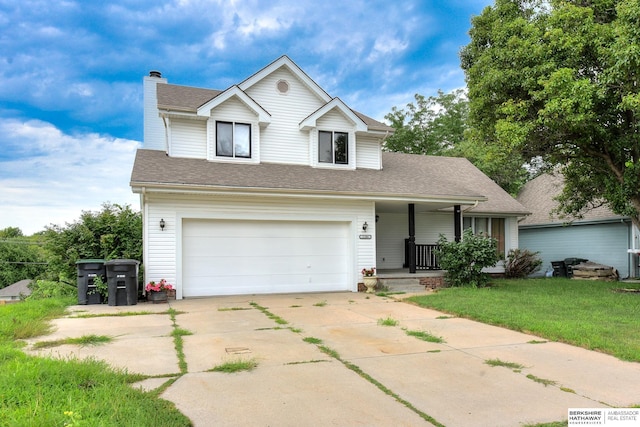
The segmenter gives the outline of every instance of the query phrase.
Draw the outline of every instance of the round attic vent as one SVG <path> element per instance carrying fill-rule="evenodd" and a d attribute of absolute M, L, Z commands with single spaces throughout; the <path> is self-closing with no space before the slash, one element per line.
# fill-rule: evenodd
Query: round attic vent
<path fill-rule="evenodd" d="M 276 84 L 277 89 L 279 93 L 284 94 L 286 94 L 289 90 L 289 85 L 287 81 L 283 80 L 279 80 Z"/>

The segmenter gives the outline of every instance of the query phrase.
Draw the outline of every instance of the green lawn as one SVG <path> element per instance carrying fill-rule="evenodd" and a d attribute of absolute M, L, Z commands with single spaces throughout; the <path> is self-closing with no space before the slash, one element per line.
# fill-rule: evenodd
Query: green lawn
<path fill-rule="evenodd" d="M 623 293 L 614 291 L 621 288 L 640 287 L 623 283 L 552 278 L 517 280 L 494 280 L 490 287 L 478 289 L 466 288 L 447 288 L 430 295 L 409 298 L 409 300 L 422 306 L 491 324 L 533 334 L 541 337 L 611 354 L 623 360 L 640 362 L 640 293 Z"/>
<path fill-rule="evenodd" d="M 0 410 L 2 426 L 162 426 L 188 426 L 192 423 L 169 402 L 158 397 L 158 393 L 141 391 L 131 387 L 130 383 L 143 379 L 143 376 L 116 370 L 99 361 L 61 360 L 29 356 L 20 350 L 23 345 L 21 340 L 45 334 L 49 329 L 47 320 L 60 316 L 65 312 L 66 306 L 73 303 L 73 299 L 48 299 L 23 302 L 0 306 Z"/>

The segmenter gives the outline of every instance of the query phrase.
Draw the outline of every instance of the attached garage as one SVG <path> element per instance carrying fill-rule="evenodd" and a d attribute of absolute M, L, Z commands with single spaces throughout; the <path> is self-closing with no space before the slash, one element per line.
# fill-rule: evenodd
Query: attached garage
<path fill-rule="evenodd" d="M 182 228 L 182 297 L 193 297 L 222 295 L 300 292 L 341 291 L 353 290 L 351 277 L 353 244 L 350 238 L 350 223 L 335 221 L 288 221 L 183 219 Z"/>

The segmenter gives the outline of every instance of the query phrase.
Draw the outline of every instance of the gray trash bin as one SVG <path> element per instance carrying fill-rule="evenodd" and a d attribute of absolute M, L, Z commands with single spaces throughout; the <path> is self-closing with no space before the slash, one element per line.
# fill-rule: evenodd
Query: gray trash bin
<path fill-rule="evenodd" d="M 108 303 L 110 306 L 133 305 L 137 305 L 138 293 L 138 273 L 139 261 L 130 259 L 116 259 L 105 262 L 108 290 Z"/>
<path fill-rule="evenodd" d="M 82 305 L 93 304 L 101 304 L 103 301 L 103 297 L 97 290 L 94 284 L 95 277 L 100 277 L 104 282 L 105 276 L 105 268 L 104 259 L 83 259 L 76 262 L 77 268 L 77 284 L 78 304 Z"/>
<path fill-rule="evenodd" d="M 553 277 L 567 277 L 567 273 L 566 266 L 564 261 L 552 261 L 551 264 L 552 264 L 553 272 Z"/>

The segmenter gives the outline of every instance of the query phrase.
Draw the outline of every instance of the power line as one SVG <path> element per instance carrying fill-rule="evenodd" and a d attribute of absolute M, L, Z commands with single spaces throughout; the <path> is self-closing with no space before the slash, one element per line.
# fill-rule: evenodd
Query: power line
<path fill-rule="evenodd" d="M 0 260 L 0 263 L 11 264 L 33 265 L 47 265 L 50 263 L 46 262 L 20 262 L 6 261 Z"/>

